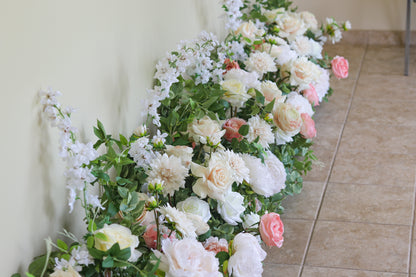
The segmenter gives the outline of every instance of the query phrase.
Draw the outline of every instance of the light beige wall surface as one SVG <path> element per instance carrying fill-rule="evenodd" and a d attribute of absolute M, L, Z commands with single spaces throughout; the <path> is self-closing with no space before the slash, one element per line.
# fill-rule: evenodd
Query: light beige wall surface
<path fill-rule="evenodd" d="M 351 20 L 353 30 L 405 30 L 405 23 L 407 0 L 292 0 L 298 6 L 300 11 L 307 10 L 315 14 L 317 18 L 323 20 L 327 17 L 332 17 L 340 21 Z M 416 30 L 416 3 L 412 2 L 412 30 Z"/>
<path fill-rule="evenodd" d="M 49 86 L 62 92 L 61 103 L 78 109 L 73 116 L 74 125 L 79 128 L 82 138 L 86 140 L 93 139 L 92 127 L 98 117 L 104 124 L 108 132 L 130 134 L 137 125 L 143 122 L 141 100 L 145 98 L 145 89 L 151 87 L 155 63 L 167 51 L 172 50 L 180 40 L 193 39 L 203 29 L 219 33 L 223 26 L 218 17 L 223 13 L 220 6 L 216 0 L 154 0 L 150 1 L 134 0 L 70 0 L 0 0 L 0 117 L 1 125 L 0 162 L 1 184 L 2 191 L 0 205 L 1 218 L 0 241 L 1 276 L 10 276 L 13 272 L 26 270 L 31 258 L 42 253 L 45 247 L 44 239 L 50 236 L 55 239 L 62 228 L 67 228 L 79 235 L 83 232 L 83 225 L 73 223 L 79 221 L 79 209 L 72 214 L 68 214 L 65 185 L 63 176 L 64 164 L 58 156 L 58 132 L 39 117 L 38 91 Z"/>

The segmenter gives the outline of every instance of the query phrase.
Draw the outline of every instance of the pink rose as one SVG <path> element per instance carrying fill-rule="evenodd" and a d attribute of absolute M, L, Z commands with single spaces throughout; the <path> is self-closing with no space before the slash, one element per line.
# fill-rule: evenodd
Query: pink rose
<path fill-rule="evenodd" d="M 284 227 L 279 214 L 272 212 L 262 216 L 260 222 L 259 229 L 262 240 L 269 246 L 276 246 L 280 248 L 282 246 L 284 238 L 283 237 Z"/>
<path fill-rule="evenodd" d="M 315 122 L 314 121 L 307 113 L 302 113 L 301 116 L 303 123 L 301 127 L 300 132 L 303 137 L 307 139 L 310 139 L 316 136 Z"/>
<path fill-rule="evenodd" d="M 311 83 L 309 86 L 310 88 L 302 91 L 303 96 L 307 98 L 310 104 L 315 106 L 319 106 L 319 98 L 315 88 Z"/>
<path fill-rule="evenodd" d="M 228 119 L 224 124 L 223 127 L 226 131 L 224 138 L 229 141 L 232 141 L 233 138 L 237 138 L 240 142 L 242 140 L 243 136 L 238 132 L 241 126 L 245 125 L 248 123 L 244 120 L 239 118 L 234 118 L 236 117 Z"/>
<path fill-rule="evenodd" d="M 226 74 L 226 72 L 232 69 L 240 69 L 240 67 L 238 63 L 239 62 L 233 61 L 232 61 L 228 58 L 226 59 L 225 59 L 224 63 L 226 66 L 225 70 L 227 70 L 222 74 Z"/>
<path fill-rule="evenodd" d="M 143 238 L 145 242 L 146 246 L 152 249 L 156 249 L 157 245 L 157 228 L 155 224 L 150 224 L 152 225 L 147 226 L 145 233 L 143 234 Z M 165 239 L 169 237 L 170 241 L 176 238 L 176 234 L 175 232 L 171 232 L 168 228 L 164 226 L 160 226 L 161 238 Z"/>
<path fill-rule="evenodd" d="M 348 76 L 349 65 L 348 60 L 347 61 L 344 57 L 336 56 L 331 62 L 332 70 L 336 78 L 341 79 L 347 78 Z"/>

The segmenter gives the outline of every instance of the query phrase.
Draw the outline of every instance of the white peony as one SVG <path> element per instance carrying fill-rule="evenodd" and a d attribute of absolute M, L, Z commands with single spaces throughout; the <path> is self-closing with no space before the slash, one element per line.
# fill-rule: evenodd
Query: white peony
<path fill-rule="evenodd" d="M 169 269 L 166 273 L 166 277 L 179 277 L 204 276 L 221 277 L 222 275 L 218 270 L 219 266 L 219 262 L 214 253 L 209 251 L 205 250 L 201 243 L 195 239 L 189 238 L 185 238 L 181 240 L 162 240 L 162 249 L 168 262 Z"/>
<path fill-rule="evenodd" d="M 314 86 L 318 96 L 320 102 L 322 101 L 324 96 L 327 94 L 330 87 L 330 75 L 328 70 L 321 68 L 320 69 L 321 73 L 320 76 L 316 82 Z"/>
<path fill-rule="evenodd" d="M 287 174 L 285 168 L 283 164 L 272 152 L 268 151 L 266 152 L 267 156 L 265 160 L 265 163 L 268 168 L 273 180 L 273 189 L 276 193 L 285 188 L 285 184 L 287 176 Z"/>
<path fill-rule="evenodd" d="M 213 120 L 209 116 L 205 116 L 199 120 L 195 119 L 192 123 L 189 124 L 187 129 L 189 133 L 190 137 L 192 137 L 195 142 L 199 142 L 203 144 L 214 145 L 218 145 L 221 141 L 221 137 L 225 134 L 226 130 L 221 130 L 221 126 L 218 122 Z"/>
<path fill-rule="evenodd" d="M 182 164 L 181 159 L 174 156 L 170 156 L 170 157 L 166 154 L 160 155 L 162 154 L 157 153 L 157 158 L 154 159 L 150 165 L 150 167 L 147 171 L 148 178 L 147 179 L 149 183 L 155 182 L 155 180 L 161 181 L 163 186 L 163 190 L 162 191 L 164 195 L 173 195 L 175 191 L 179 190 L 180 188 L 184 188 L 185 184 L 185 179 L 188 175 L 188 169 Z"/>
<path fill-rule="evenodd" d="M 314 113 L 314 112 L 310 103 L 307 98 L 303 97 L 303 96 L 296 92 L 292 92 L 288 94 L 287 97 L 286 103 L 288 103 L 295 107 L 299 114 L 306 113 L 310 116 L 312 117 Z"/>
<path fill-rule="evenodd" d="M 248 120 L 249 130 L 249 131 L 247 135 L 247 141 L 252 142 L 259 137 L 259 139 L 258 143 L 264 148 L 268 148 L 270 143 L 273 143 L 275 139 L 274 134 L 273 134 L 271 125 L 266 122 L 266 121 L 262 119 L 257 115 L 252 117 Z"/>
<path fill-rule="evenodd" d="M 240 194 L 236 192 L 229 192 L 225 197 L 224 201 L 218 201 L 217 211 L 226 222 L 232 225 L 236 225 L 240 222 L 242 222 L 242 220 L 240 216 L 245 210 L 244 203 L 244 197 Z"/>
<path fill-rule="evenodd" d="M 246 67 L 248 71 L 253 72 L 253 71 L 258 73 L 260 77 L 264 74 L 268 72 L 273 72 L 277 71 L 277 68 L 274 62 L 274 59 L 268 53 L 264 52 L 255 52 L 250 55 L 250 56 L 245 62 Z"/>
<path fill-rule="evenodd" d="M 261 247 L 257 239 L 252 235 L 248 233 L 240 233 L 235 236 L 233 244 L 233 250 L 236 252 L 229 258 L 228 270 L 232 276 L 241 277 L 261 277 L 263 271 L 262 262 L 265 258 L 267 254 Z"/>
<path fill-rule="evenodd" d="M 235 182 L 241 184 L 244 180 L 249 181 L 249 170 L 245 164 L 245 163 L 240 154 L 235 153 L 231 150 L 225 150 L 227 151 L 222 151 L 214 153 L 211 158 L 216 160 L 217 156 L 220 159 L 224 159 L 229 166 L 232 172 L 232 176 Z"/>
<path fill-rule="evenodd" d="M 207 202 L 202 200 L 195 196 L 192 196 L 178 203 L 177 204 L 176 206 L 178 210 L 183 212 L 190 213 L 198 215 L 206 222 L 211 218 L 210 208 L 208 203 Z"/>
<path fill-rule="evenodd" d="M 229 165 L 225 159 L 211 159 L 208 163 L 208 167 L 204 167 L 195 163 L 192 163 L 191 168 L 192 174 L 196 177 L 200 177 L 193 186 L 193 190 L 199 197 L 204 198 L 208 196 L 214 199 L 224 201 L 225 196 L 231 189 L 232 183 L 234 182 L 233 173 Z"/>
<path fill-rule="evenodd" d="M 245 214 L 243 217 L 243 222 L 242 224 L 244 229 L 253 228 L 258 228 L 258 224 L 260 221 L 260 216 L 257 214 L 252 212 L 249 214 Z"/>
<path fill-rule="evenodd" d="M 131 252 L 131 257 L 127 260 L 130 262 L 136 262 L 141 255 L 141 253 L 134 249 L 139 246 L 139 241 L 138 237 L 132 234 L 130 229 L 121 225 L 117 224 L 113 224 L 109 225 L 105 224 L 104 227 L 96 231 L 95 234 L 100 233 L 106 235 L 106 240 L 103 240 L 96 236 L 95 237 L 95 248 L 102 251 L 106 251 L 110 249 L 115 243 L 119 244 L 120 249 L 130 248 Z"/>

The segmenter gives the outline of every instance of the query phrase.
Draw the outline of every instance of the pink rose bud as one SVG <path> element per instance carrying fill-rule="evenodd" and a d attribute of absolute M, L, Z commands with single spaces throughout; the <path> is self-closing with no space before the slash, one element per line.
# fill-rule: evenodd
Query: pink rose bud
<path fill-rule="evenodd" d="M 234 118 L 236 117 L 228 119 L 224 124 L 223 127 L 226 131 L 224 138 L 229 141 L 232 141 L 233 138 L 237 138 L 240 142 L 242 140 L 243 136 L 238 132 L 241 126 L 245 125 L 248 123 L 244 120 L 239 118 Z"/>
<path fill-rule="evenodd" d="M 302 91 L 303 96 L 307 98 L 311 105 L 315 106 L 319 106 L 319 98 L 315 88 L 311 83 L 309 86 L 311 88 Z"/>
<path fill-rule="evenodd" d="M 271 246 L 276 246 L 280 248 L 283 244 L 283 237 L 284 227 L 279 214 L 273 212 L 263 215 L 261 218 L 259 228 L 261 238 L 265 243 L 266 245 Z"/>
<path fill-rule="evenodd" d="M 347 78 L 348 76 L 349 65 L 348 60 L 347 60 L 343 57 L 337 56 L 331 61 L 332 70 L 336 78 L 341 79 Z"/>
<path fill-rule="evenodd" d="M 314 121 L 307 113 L 302 113 L 301 116 L 303 123 L 301 127 L 300 132 L 303 137 L 307 139 L 310 139 L 316 136 L 315 122 Z"/>

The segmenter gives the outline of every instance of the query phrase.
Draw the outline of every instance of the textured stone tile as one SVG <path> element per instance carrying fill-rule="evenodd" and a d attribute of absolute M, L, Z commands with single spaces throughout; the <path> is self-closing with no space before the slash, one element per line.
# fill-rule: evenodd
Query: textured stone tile
<path fill-rule="evenodd" d="M 264 271 L 263 272 L 262 277 L 274 277 L 278 276 L 291 277 L 298 277 L 299 269 L 300 271 L 300 266 L 296 265 L 292 265 L 274 264 L 265 263 L 263 267 Z"/>
<path fill-rule="evenodd" d="M 312 221 L 301 220 L 283 219 L 284 229 L 284 242 L 282 248 L 264 246 L 264 250 L 268 253 L 265 262 L 265 263 L 282 264 L 300 265 L 302 261 L 304 253 L 312 226 Z"/>
<path fill-rule="evenodd" d="M 387 78 L 383 75 L 361 75 L 358 81 L 357 87 L 354 94 L 354 100 L 361 100 L 365 99 L 370 100 L 381 100 L 389 102 L 398 101 L 416 101 L 416 78 L 409 76 L 397 75 L 393 76 L 391 75 Z M 412 106 L 415 104 L 407 104 Z"/>
<path fill-rule="evenodd" d="M 284 208 L 284 212 L 282 215 L 282 219 L 285 220 L 286 218 L 291 219 L 302 219 L 311 220 L 315 219 L 316 214 L 319 204 L 323 190 L 325 182 L 304 182 L 302 192 L 298 194 L 292 196 L 288 196 L 285 200 L 282 201 L 282 205 Z"/>
<path fill-rule="evenodd" d="M 316 120 L 315 125 L 316 131 L 317 129 L 317 134 L 315 138 L 313 138 L 313 144 L 312 149 L 318 151 L 320 149 L 324 149 L 330 151 L 335 151 L 340 135 L 342 128 L 342 124 L 336 123 L 329 123 Z"/>
<path fill-rule="evenodd" d="M 369 123 L 381 123 L 384 125 L 399 125 L 401 126 L 416 127 L 416 108 L 415 110 L 416 102 L 403 101 L 391 101 L 360 99 L 354 99 L 348 117 L 348 122 L 356 124 Z"/>
<path fill-rule="evenodd" d="M 337 123 L 341 124 L 344 123 L 348 109 L 351 96 L 348 91 L 350 89 L 347 89 L 347 92 L 339 90 L 336 90 L 333 95 L 329 98 L 329 102 L 321 102 L 319 106 L 316 108 L 316 112 L 314 115 L 314 119 L 316 122 L 327 123 Z"/>
<path fill-rule="evenodd" d="M 343 134 L 340 147 L 345 150 L 368 152 L 381 152 L 407 154 L 416 154 L 416 145 L 415 141 L 416 127 L 412 127 L 391 125 L 387 126 L 381 122 L 379 123 L 364 123 L 356 124 L 347 122 Z"/>
<path fill-rule="evenodd" d="M 318 221 L 313 234 L 309 250 L 306 259 L 306 265 L 311 266 L 369 270 L 384 272 L 406 273 L 408 260 L 410 226 L 388 225 L 356 223 L 344 222 L 336 222 Z"/>
<path fill-rule="evenodd" d="M 329 183 L 325 195 L 321 210 L 320 209 L 319 220 L 348 221 L 385 224 L 393 224 L 412 225 L 412 202 L 414 198 L 414 189 L 411 187 L 364 185 Z"/>
<path fill-rule="evenodd" d="M 355 270 L 342 269 L 332 268 L 314 267 L 306 266 L 303 270 L 301 277 L 406 277 L 408 274 L 391 273 L 371 271 Z"/>
<path fill-rule="evenodd" d="M 335 160 L 330 179 L 330 182 L 368 184 L 376 184 L 394 186 L 406 186 L 413 187 L 415 182 L 416 156 L 378 152 L 373 153 L 361 152 L 352 152 L 344 150 L 348 147 L 340 147 Z"/>

